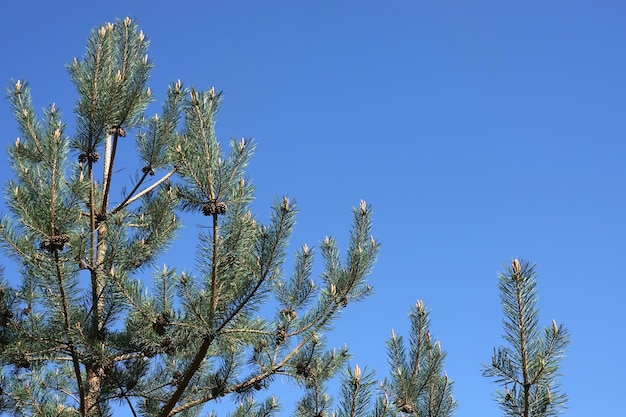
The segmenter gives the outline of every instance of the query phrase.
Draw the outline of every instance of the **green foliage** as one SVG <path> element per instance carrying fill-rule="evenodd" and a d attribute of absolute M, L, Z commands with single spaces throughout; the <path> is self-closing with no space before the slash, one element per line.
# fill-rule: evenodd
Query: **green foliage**
<path fill-rule="evenodd" d="M 371 290 L 365 279 L 373 265 L 380 245 L 370 236 L 372 211 L 363 201 L 354 211 L 354 222 L 344 262 L 334 239 L 326 238 L 320 247 L 326 267 L 318 280 L 311 276 L 314 249 L 305 246 L 296 253 L 293 273 L 284 274 L 288 245 L 298 209 L 287 197 L 277 200 L 267 224 L 250 214 L 253 191 L 244 173 L 255 146 L 251 140 L 232 140 L 226 153 L 222 151 L 213 127 L 222 96 L 211 89 L 202 92 L 175 82 L 167 90 L 160 114 L 146 120 L 143 113 L 153 98 L 147 83 L 153 63 L 147 57 L 148 41 L 135 22 L 127 18 L 91 31 L 84 56 L 67 67 L 78 94 L 74 135 L 69 136 L 53 104 L 37 122 L 28 85 L 17 80 L 7 91 L 22 136 L 8 152 L 15 177 L 6 186 L 6 199 L 10 214 L 2 217 L 0 246 L 21 268 L 21 285 L 14 289 L 2 283 L 1 361 L 2 377 L 1 410 L 16 416 L 78 415 L 87 416 L 111 415 L 111 404 L 125 405 L 133 415 L 157 416 L 198 415 L 204 405 L 229 395 L 241 401 L 232 415 L 275 415 L 280 406 L 274 398 L 256 402 L 257 392 L 267 390 L 276 375 L 288 376 L 309 391 L 329 380 L 347 364 L 348 350 L 325 349 L 325 333 L 349 302 L 362 300 Z M 212 226 L 198 235 L 196 272 L 182 274 L 165 266 L 155 271 L 151 282 L 141 275 L 173 242 L 179 225 L 178 210 L 207 218 Z M 133 150 L 132 137 L 138 162 L 134 181 L 127 183 L 117 175 L 120 155 Z M 276 306 L 276 315 L 260 318 L 261 305 Z"/>
<path fill-rule="evenodd" d="M 483 374 L 488 377 L 493 377 L 496 383 L 504 386 L 504 390 L 497 390 L 497 402 L 507 416 L 532 417 L 554 416 L 560 413 L 567 399 L 566 395 L 560 391 L 558 381 L 559 362 L 563 357 L 569 341 L 569 331 L 554 321 L 541 332 L 538 323 L 538 316 L 535 266 L 526 261 L 514 259 L 511 267 L 507 267 L 505 271 L 499 274 L 499 287 L 504 315 L 504 339 L 508 345 L 499 347 L 494 353 L 491 364 L 484 366 Z"/>
<path fill-rule="evenodd" d="M 420 299 L 410 311 L 411 330 L 409 340 L 408 352 L 402 336 L 397 336 L 394 331 L 391 338 L 387 342 L 387 347 L 391 370 L 390 380 L 386 381 L 383 386 L 388 397 L 392 399 L 393 404 L 401 412 L 409 415 L 435 417 L 452 416 L 457 405 L 452 396 L 453 384 L 443 370 L 443 364 L 446 354 L 442 349 L 440 343 L 432 340 L 429 329 L 430 324 L 429 313 Z"/>
<path fill-rule="evenodd" d="M 432 340 L 429 331 L 429 314 L 421 300 L 410 311 L 411 330 L 407 346 L 403 338 L 392 332 L 392 336 L 387 342 L 388 354 L 391 370 L 390 378 L 386 379 L 377 387 L 374 372 L 364 371 L 357 365 L 344 371 L 341 378 L 340 391 L 338 404 L 334 404 L 332 396 L 328 395 L 326 389 L 329 378 L 334 372 L 319 372 L 334 367 L 338 358 L 342 367 L 348 351 L 341 352 L 340 356 L 328 355 L 320 365 L 304 355 L 297 370 L 303 377 L 305 395 L 299 404 L 295 415 L 308 417 L 327 415 L 342 417 L 388 417 L 405 416 L 428 417 L 447 417 L 453 415 L 457 407 L 452 395 L 453 384 L 443 370 L 443 364 L 446 354 L 441 348 L 440 343 Z"/>
<path fill-rule="evenodd" d="M 357 364 L 353 369 L 347 369 L 344 374 L 339 404 L 339 409 L 335 416 L 340 417 L 358 417 L 371 415 L 370 407 L 371 409 L 370 399 L 374 394 L 375 381 L 373 372 L 363 372 Z"/>
<path fill-rule="evenodd" d="M 150 91 L 146 86 L 153 65 L 147 55 L 148 42 L 143 32 L 139 31 L 136 23 L 127 18 L 115 23 L 107 23 L 101 27 L 93 30 L 89 37 L 86 53 L 81 60 L 76 59 L 67 68 L 79 94 L 79 99 L 75 110 L 77 117 L 76 135 L 71 144 L 74 148 L 88 155 L 96 150 L 105 138 L 107 132 L 115 130 L 119 134 L 125 130 L 140 126 L 143 119 L 143 112 L 152 99 Z"/>
<path fill-rule="evenodd" d="M 287 251 L 299 207 L 287 197 L 276 199 L 267 222 L 254 217 L 251 208 L 254 190 L 244 173 L 256 146 L 250 139 L 232 140 L 224 151 L 215 135 L 215 118 L 221 103 L 221 93 L 184 87 L 180 80 L 169 85 L 159 114 L 146 120 L 144 112 L 153 99 L 148 83 L 152 64 L 147 55 L 148 39 L 129 17 L 91 31 L 84 56 L 67 67 L 78 94 L 74 134 L 67 133 L 59 110 L 52 104 L 38 121 L 27 82 L 13 82 L 6 92 L 22 137 L 8 151 L 14 175 L 4 189 L 9 213 L 0 218 L 0 249 L 16 263 L 21 280 L 15 288 L 0 280 L 0 413 L 13 416 L 113 416 L 114 406 L 125 407 L 134 416 L 196 416 L 226 396 L 236 401 L 231 416 L 274 416 L 281 410 L 275 397 L 265 395 L 278 375 L 303 389 L 294 416 L 451 416 L 456 408 L 451 383 L 443 369 L 445 353 L 429 333 L 429 314 L 420 300 L 410 312 L 411 329 L 407 344 L 394 333 L 387 345 L 392 374 L 377 386 L 372 372 L 349 366 L 349 349 L 326 347 L 326 335 L 342 310 L 372 293 L 366 277 L 372 270 L 380 245 L 371 235 L 373 210 L 363 201 L 354 209 L 347 250 L 342 254 L 335 238 L 325 237 L 317 249 L 304 245 L 295 252 L 290 271 L 286 271 Z M 499 401 L 512 416 L 522 407 L 532 406 L 533 416 L 551 415 L 566 398 L 557 391 L 556 371 L 567 341 L 567 331 L 555 324 L 540 336 L 536 324 L 534 272 L 525 264 L 501 276 L 507 347 L 499 349 L 486 373 L 507 386 Z M 155 268 L 155 259 L 174 243 L 182 211 L 189 217 L 201 216 L 210 226 L 199 231 L 194 272 L 180 272 L 166 266 Z M 119 178 L 121 154 L 137 156 L 134 179 Z M 328 385 L 340 373 L 339 396 L 330 395 Z M 311 276 L 317 251 L 323 264 L 319 277 Z M 144 275 L 147 268 L 153 271 L 151 280 Z"/>

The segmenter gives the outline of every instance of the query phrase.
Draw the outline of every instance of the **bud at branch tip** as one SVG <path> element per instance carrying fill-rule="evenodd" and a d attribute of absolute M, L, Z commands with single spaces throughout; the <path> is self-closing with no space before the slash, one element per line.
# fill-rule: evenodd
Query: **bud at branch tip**
<path fill-rule="evenodd" d="M 360 200 L 360 210 L 362 214 L 365 214 L 367 210 L 367 205 L 365 201 L 364 200 Z"/>
<path fill-rule="evenodd" d="M 519 262 L 518 259 L 514 259 L 512 262 L 512 267 L 513 271 L 515 274 L 519 274 L 521 271 L 521 267 Z"/>

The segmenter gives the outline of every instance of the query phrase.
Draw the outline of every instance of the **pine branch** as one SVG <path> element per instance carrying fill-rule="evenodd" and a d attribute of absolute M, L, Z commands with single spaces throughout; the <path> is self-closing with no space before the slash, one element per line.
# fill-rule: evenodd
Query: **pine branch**
<path fill-rule="evenodd" d="M 264 380 L 281 371 L 305 345 L 309 343 L 314 336 L 312 335 L 308 338 L 303 338 L 283 359 L 264 371 L 232 386 L 224 389 L 220 396 L 228 393 L 237 392 L 244 392 L 258 384 Z M 198 405 L 206 403 L 218 397 L 218 396 L 212 393 L 211 394 L 199 397 L 195 400 L 190 401 L 166 412 L 166 408 L 164 407 L 158 417 L 170 417 Z"/>
<path fill-rule="evenodd" d="M 141 166 L 128 193 L 113 205 L 123 136 L 143 124 L 145 107 L 152 99 L 146 84 L 152 65 L 145 53 L 148 41 L 129 17 L 97 28 L 89 35 L 86 53 L 67 68 L 78 93 L 76 131 L 72 139 L 64 136 L 59 113 L 52 105 L 41 123 L 37 122 L 26 83 L 17 82 L 8 92 L 23 138 L 9 152 L 17 180 L 9 183 L 8 198 L 13 217 L 0 221 L 0 245 L 25 266 L 22 295 L 10 302 L 27 304 L 22 315 L 11 320 L 10 336 L 17 341 L 1 356 L 10 364 L 31 368 L 22 387 L 13 380 L 11 396 L 21 408 L 17 413 L 50 415 L 77 413 L 62 403 L 78 404 L 80 415 L 105 416 L 110 400 L 124 401 L 133 415 L 159 415 L 190 414 L 193 408 L 231 393 L 244 401 L 236 413 L 261 417 L 275 414 L 278 407 L 273 399 L 257 404 L 251 401 L 252 391 L 265 388 L 277 373 L 302 382 L 316 411 L 331 407 L 324 385 L 348 359 L 347 348 L 338 353 L 323 350 L 321 340 L 340 311 L 351 301 L 360 300 L 371 291 L 364 278 L 372 268 L 379 246 L 369 235 L 371 212 L 363 201 L 356 210 L 345 260 L 342 264 L 335 240 L 326 239 L 321 249 L 326 262 L 319 291 L 310 278 L 314 258 L 305 245 L 296 256 L 297 264 L 287 286 L 279 288 L 285 253 L 295 220 L 296 206 L 286 198 L 275 204 L 268 226 L 260 226 L 250 213 L 253 188 L 243 175 L 255 146 L 251 140 L 231 141 L 227 157 L 223 157 L 213 126 L 221 97 L 213 88 L 203 92 L 183 89 L 180 80 L 169 87 L 161 115 L 148 120 L 146 133 L 139 131 L 134 138 Z M 164 271 L 153 279 L 157 289 L 151 292 L 132 275 L 166 248 L 178 226 L 176 208 L 201 213 L 212 219 L 211 233 L 199 237 L 206 250 L 199 262 L 201 278 L 193 282 L 191 275 Z M 352 374 L 351 396 L 344 408 L 351 415 L 362 415 L 370 402 L 364 401 L 369 383 L 357 367 Z M 274 289 L 282 309 L 271 322 L 252 318 Z M 46 382 L 48 367 L 58 363 L 63 374 L 53 389 L 39 389 L 37 382 Z M 66 160 L 70 151 L 78 151 L 78 165 L 69 165 Z M 147 178 L 160 169 L 165 173 L 150 186 Z M 102 174 L 93 171 L 103 151 Z M 175 182 L 172 188 L 160 187 L 171 179 Z M 311 375 L 302 365 L 315 368 Z M 91 279 L 81 283 L 82 273 Z M 379 401 L 377 407 L 390 407 Z M 128 207 L 141 199 L 136 208 Z"/>
<path fill-rule="evenodd" d="M 407 354 L 402 337 L 396 336 L 392 330 L 392 336 L 387 342 L 389 362 L 392 370 L 391 381 L 384 381 L 383 386 L 385 394 L 392 398 L 396 408 L 403 413 L 436 417 L 450 417 L 457 405 L 452 396 L 452 384 L 447 375 L 442 369 L 445 353 L 441 349 L 440 342 L 432 342 L 429 330 L 429 313 L 420 299 L 410 311 L 411 331 L 409 342 L 410 348 Z"/>
<path fill-rule="evenodd" d="M 215 325 L 214 320 L 215 311 L 217 307 L 218 294 L 217 279 L 217 266 L 219 229 L 218 224 L 218 215 L 216 212 L 212 214 L 213 234 L 213 240 L 211 262 L 211 272 L 210 303 L 210 308 L 208 318 L 209 329 L 212 331 Z"/>
<path fill-rule="evenodd" d="M 340 407 L 336 414 L 339 417 L 364 417 L 368 414 L 368 410 L 370 405 L 370 400 L 373 396 L 373 387 L 375 383 L 373 378 L 374 374 L 370 372 L 365 372 L 357 365 L 352 369 L 348 369 L 344 376 L 341 391 Z"/>
<path fill-rule="evenodd" d="M 213 268 L 211 272 L 211 297 L 209 314 L 208 318 L 209 334 L 203 337 L 202 342 L 195 355 L 191 363 L 187 368 L 177 386 L 177 388 L 170 398 L 163 407 L 158 417 L 168 417 L 172 415 L 172 411 L 175 406 L 182 396 L 192 378 L 199 368 L 206 355 L 215 336 L 214 329 L 214 317 L 217 300 L 217 273 L 216 268 L 217 264 L 218 228 L 218 221 L 217 212 L 212 215 L 213 221 L 213 243 L 212 262 Z"/>
<path fill-rule="evenodd" d="M 23 83 L 19 80 L 14 84 L 13 89 L 8 90 L 8 96 L 20 129 L 27 140 L 32 141 L 35 146 L 36 154 L 43 155 L 43 149 L 39 140 L 41 128 L 36 120 L 29 88 L 27 83 Z M 19 138 L 16 142 L 16 149 L 19 144 Z"/>
<path fill-rule="evenodd" d="M 273 264 L 275 256 L 279 253 L 279 249 L 283 240 L 283 233 L 287 214 L 294 208 L 289 206 L 289 202 L 286 198 L 280 208 L 282 214 L 277 233 L 274 237 L 274 241 L 269 253 L 266 269 L 261 271 L 261 275 L 258 279 L 257 283 L 248 294 L 230 314 L 217 328 L 215 327 L 214 318 L 218 298 L 217 291 L 217 274 L 218 238 L 219 234 L 217 213 L 213 213 L 213 231 L 211 283 L 210 307 L 208 319 L 208 325 L 210 326 L 209 335 L 205 336 L 193 360 L 186 370 L 182 379 L 179 383 L 175 392 L 165 405 L 160 413 L 160 417 L 169 416 L 172 410 L 182 395 L 191 379 L 198 369 L 216 335 L 220 333 L 236 316 L 248 303 L 249 301 L 265 282 Z"/>
<path fill-rule="evenodd" d="M 172 169 L 171 171 L 166 174 L 157 181 L 139 193 L 135 195 L 133 194 L 136 192 L 143 181 L 146 178 L 147 174 L 145 173 L 141 180 L 136 184 L 136 186 L 127 196 L 116 208 L 111 211 L 111 214 L 114 214 L 133 203 L 155 189 L 159 186 L 167 181 L 171 177 L 176 173 L 176 169 Z"/>
<path fill-rule="evenodd" d="M 76 379 L 79 392 L 81 413 L 85 414 L 85 394 L 83 384 L 79 358 L 77 352 L 71 339 L 70 328 L 71 325 L 68 301 L 65 292 L 65 288 L 63 282 L 61 270 L 59 263 L 59 256 L 57 250 L 54 253 L 54 259 L 56 267 L 56 272 L 58 280 L 58 287 L 61 300 L 66 333 L 68 340 L 68 348 L 72 358 L 72 362 Z"/>
<path fill-rule="evenodd" d="M 505 333 L 504 338 L 512 347 L 500 347 L 492 357 L 491 366 L 483 366 L 483 376 L 496 377 L 496 382 L 505 385 L 505 392 L 498 392 L 498 401 L 500 406 L 508 415 L 523 417 L 540 417 L 556 415 L 566 399 L 564 395 L 553 396 L 551 392 L 557 389 L 555 381 L 558 363 L 565 347 L 569 343 L 567 332 L 553 321 L 552 326 L 546 330 L 544 340 L 540 337 L 537 331 L 536 285 L 534 267 L 527 262 L 514 259 L 511 267 L 506 269 L 506 273 L 499 274 L 499 285 L 503 310 L 505 317 L 504 325 Z M 507 384 L 512 384 L 512 390 L 508 389 Z"/>

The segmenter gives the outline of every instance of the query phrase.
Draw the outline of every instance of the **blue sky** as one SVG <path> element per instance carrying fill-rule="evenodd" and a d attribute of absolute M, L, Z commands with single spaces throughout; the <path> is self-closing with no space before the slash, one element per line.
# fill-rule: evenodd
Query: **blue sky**
<path fill-rule="evenodd" d="M 301 208 L 292 250 L 304 243 L 313 246 L 330 234 L 345 243 L 353 206 L 363 199 L 374 206 L 374 236 L 383 243 L 378 262 L 370 278 L 376 295 L 346 311 L 331 338 L 333 345 L 350 345 L 354 363 L 376 369 L 381 379 L 387 372 L 385 342 L 394 327 L 397 334 L 407 334 L 409 307 L 422 298 L 431 310 L 432 332 L 448 353 L 446 370 L 455 383 L 455 396 L 461 405 L 456 415 L 489 417 L 501 415 L 491 396 L 496 386 L 481 376 L 481 363 L 489 361 L 493 348 L 501 343 L 502 328 L 496 273 L 516 256 L 538 263 L 540 322 L 547 325 L 553 318 L 571 330 L 572 342 L 562 368 L 562 387 L 570 396 L 568 416 L 615 415 L 626 367 L 621 356 L 625 348 L 623 298 L 626 291 L 625 199 L 626 65 L 626 3 L 618 1 L 501 2 L 497 1 L 337 1 L 283 2 L 267 1 L 143 2 L 20 1 L 4 6 L 5 18 L 0 28 L 0 81 L 6 86 L 12 78 L 29 81 L 37 109 L 56 101 L 71 129 L 76 94 L 63 65 L 82 54 L 90 28 L 126 15 L 137 18 L 152 43 L 149 53 L 155 64 L 150 86 L 157 99 L 163 98 L 166 86 L 177 78 L 203 89 L 213 86 L 225 93 L 217 128 L 220 138 L 255 137 L 258 147 L 248 172 L 257 188 L 256 214 L 264 220 L 274 197 L 288 194 Z M 6 99 L 0 102 L 1 146 L 11 145 L 18 134 Z M 165 261 L 180 269 L 193 267 L 187 239 L 173 248 Z M 0 181 L 4 184 L 12 173 L 1 162 Z M 193 219 L 183 233 L 193 236 Z"/>

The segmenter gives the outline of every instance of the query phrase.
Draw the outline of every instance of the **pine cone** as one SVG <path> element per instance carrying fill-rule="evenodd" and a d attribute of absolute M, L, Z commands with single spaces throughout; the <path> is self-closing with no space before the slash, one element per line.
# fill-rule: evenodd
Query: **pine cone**
<path fill-rule="evenodd" d="M 313 373 L 313 369 L 312 368 L 309 364 L 300 362 L 296 366 L 296 374 L 303 377 L 307 379 L 311 377 Z"/>
<path fill-rule="evenodd" d="M 148 175 L 153 176 L 155 175 L 155 172 L 152 166 L 148 165 L 149 166 L 145 166 L 142 168 L 142 172 L 146 174 L 150 174 Z"/>
<path fill-rule="evenodd" d="M 205 216 L 209 216 L 217 214 L 219 215 L 223 215 L 226 213 L 227 205 L 223 202 L 211 201 L 207 201 L 209 202 L 204 203 L 202 207 L 202 211 Z"/>
<path fill-rule="evenodd" d="M 281 345 L 285 342 L 287 337 L 287 333 L 283 326 L 279 326 L 276 333 L 275 337 L 275 341 L 277 345 Z"/>
<path fill-rule="evenodd" d="M 40 244 L 40 249 L 43 249 L 51 253 L 58 250 L 63 250 L 65 244 L 69 242 L 70 239 L 68 235 L 64 234 L 57 234 L 59 233 L 57 229 L 55 229 L 55 233 L 58 233 L 47 238 L 42 240 Z"/>
<path fill-rule="evenodd" d="M 25 354 L 19 358 L 18 359 L 15 363 L 15 364 L 18 368 L 29 369 L 31 365 L 31 361 L 28 355 L 26 354 Z"/>
<path fill-rule="evenodd" d="M 152 326 L 154 331 L 160 336 L 164 335 L 165 333 L 166 328 L 170 323 L 169 318 L 170 320 L 169 314 L 166 312 L 158 314 L 156 318 L 156 319 Z"/>
<path fill-rule="evenodd" d="M 120 137 L 124 137 L 126 136 L 126 132 L 125 131 L 122 127 L 118 125 L 113 125 L 115 126 L 111 126 L 111 128 L 107 129 L 107 134 L 112 135 L 114 135 Z"/>
<path fill-rule="evenodd" d="M 95 152 L 90 152 L 88 153 L 81 153 L 78 158 L 79 163 L 83 163 L 88 161 L 93 163 L 98 161 L 99 159 L 99 154 Z"/>
<path fill-rule="evenodd" d="M 212 388 L 211 390 L 211 394 L 213 398 L 221 397 L 225 395 L 225 389 L 226 389 L 225 385 L 223 381 L 217 381 L 217 385 Z"/>
<path fill-rule="evenodd" d="M 7 309 L 1 314 L 0 315 L 0 325 L 6 327 L 14 316 L 14 314 L 11 310 Z"/>
<path fill-rule="evenodd" d="M 297 318 L 297 312 L 292 309 L 285 308 L 280 311 L 281 315 L 288 319 L 293 319 Z"/>
<path fill-rule="evenodd" d="M 413 414 L 415 411 L 414 407 L 411 405 L 398 398 L 394 401 L 394 402 L 397 408 L 398 407 L 402 413 L 411 414 Z"/>

